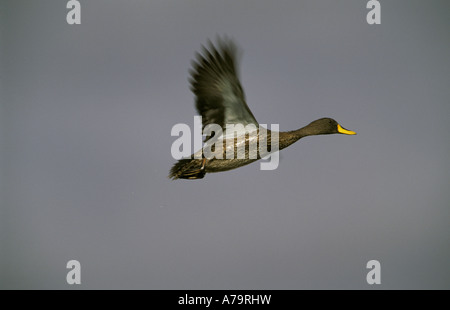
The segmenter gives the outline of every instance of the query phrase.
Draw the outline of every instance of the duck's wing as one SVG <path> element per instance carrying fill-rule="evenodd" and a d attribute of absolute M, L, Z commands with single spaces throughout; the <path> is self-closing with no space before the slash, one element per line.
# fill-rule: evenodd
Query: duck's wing
<path fill-rule="evenodd" d="M 224 131 L 226 124 L 241 124 L 245 126 L 251 123 L 258 127 L 258 123 L 246 103 L 243 89 L 237 76 L 236 59 L 236 47 L 231 40 L 218 40 L 217 48 L 209 41 L 209 49 L 203 47 L 202 54 L 196 54 L 196 60 L 192 62 L 193 69 L 190 71 L 191 77 L 190 81 L 192 90 L 196 97 L 196 108 L 198 112 L 202 117 L 203 128 L 209 124 L 219 124 Z"/>

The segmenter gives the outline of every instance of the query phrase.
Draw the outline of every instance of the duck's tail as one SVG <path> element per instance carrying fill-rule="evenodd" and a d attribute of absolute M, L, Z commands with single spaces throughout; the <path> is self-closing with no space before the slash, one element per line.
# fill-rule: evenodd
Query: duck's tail
<path fill-rule="evenodd" d="M 179 179 L 202 179 L 206 173 L 204 167 L 202 168 L 202 159 L 182 159 L 175 163 L 172 167 L 169 174 L 169 178 L 174 179 L 172 180 Z"/>

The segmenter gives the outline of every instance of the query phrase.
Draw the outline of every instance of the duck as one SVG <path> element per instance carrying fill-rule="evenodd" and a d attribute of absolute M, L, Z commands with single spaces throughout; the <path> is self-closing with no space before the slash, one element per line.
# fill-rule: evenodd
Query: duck
<path fill-rule="evenodd" d="M 202 53 L 196 53 L 190 71 L 190 88 L 195 96 L 195 106 L 198 113 L 201 117 L 203 129 L 215 124 L 219 126 L 220 130 L 212 132 L 205 137 L 203 148 L 186 158 L 179 159 L 170 169 L 169 178 L 173 180 L 180 179 L 194 180 L 203 179 L 207 173 L 224 172 L 246 166 L 264 157 L 272 151 L 279 151 L 308 136 L 335 134 L 356 135 L 356 132 L 346 129 L 333 119 L 328 117 L 320 118 L 297 130 L 276 132 L 278 140 L 274 144 L 271 139 L 273 133 L 270 129 L 261 130 L 255 117 L 246 102 L 243 88 L 238 77 L 237 56 L 237 46 L 232 39 L 218 37 L 215 45 L 208 39 L 208 47 L 202 46 Z M 245 156 L 235 156 L 230 158 L 226 156 L 227 144 L 234 146 L 234 154 L 236 154 L 237 147 L 243 140 L 245 144 Z M 262 142 L 263 133 L 266 140 L 268 153 L 262 154 L 259 149 L 255 154 L 250 154 L 251 147 Z M 228 125 L 251 126 L 257 130 L 252 134 L 246 131 L 227 132 Z M 221 146 L 223 142 L 223 148 L 214 150 L 223 156 L 208 157 L 204 155 L 206 149 L 211 150 L 211 145 Z"/>

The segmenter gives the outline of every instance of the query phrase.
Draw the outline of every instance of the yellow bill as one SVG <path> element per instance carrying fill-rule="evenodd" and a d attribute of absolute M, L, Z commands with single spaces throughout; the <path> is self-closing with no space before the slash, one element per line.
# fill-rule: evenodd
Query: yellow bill
<path fill-rule="evenodd" d="M 356 132 L 348 130 L 344 128 L 339 124 L 338 124 L 337 128 L 339 133 L 343 134 L 352 135 L 356 135 Z"/>

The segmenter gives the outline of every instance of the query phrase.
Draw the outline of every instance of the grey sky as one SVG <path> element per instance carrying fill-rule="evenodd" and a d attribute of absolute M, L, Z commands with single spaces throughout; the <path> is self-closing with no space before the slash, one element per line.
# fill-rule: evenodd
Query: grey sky
<path fill-rule="evenodd" d="M 98 0 L 81 2 L 81 25 L 69 26 L 66 22 L 66 1 L 14 1 L 0 2 L 1 105 L 0 166 L 1 205 L 0 214 L 0 288 L 75 289 L 65 283 L 67 260 L 80 260 L 82 288 L 199 289 L 375 289 L 366 283 L 366 263 L 373 259 L 381 261 L 383 289 L 450 288 L 450 197 L 449 133 L 450 129 L 449 1 L 381 1 L 381 25 L 369 26 L 366 22 L 366 0 L 327 1 L 126 1 Z M 191 58 L 207 40 L 218 34 L 226 34 L 234 38 L 242 50 L 240 74 L 249 106 L 260 123 L 279 123 L 281 130 L 297 129 L 320 117 L 332 117 L 358 136 L 335 135 L 305 138 L 282 152 L 278 170 L 261 172 L 258 163 L 220 174 L 209 174 L 201 181 L 171 181 L 166 177 L 172 164 L 170 130 L 175 123 L 192 124 L 195 111 L 187 79 Z"/>

